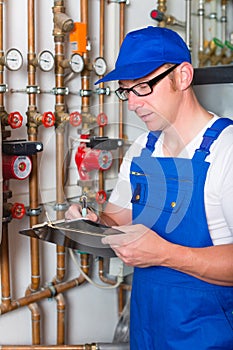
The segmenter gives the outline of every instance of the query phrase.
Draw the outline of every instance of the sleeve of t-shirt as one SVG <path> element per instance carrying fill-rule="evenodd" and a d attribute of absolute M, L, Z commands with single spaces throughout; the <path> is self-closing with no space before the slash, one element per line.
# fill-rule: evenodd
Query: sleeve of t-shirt
<path fill-rule="evenodd" d="M 124 208 L 128 209 L 132 209 L 131 201 L 132 195 L 130 180 L 130 170 L 131 164 L 133 157 L 139 156 L 143 147 L 145 147 L 146 142 L 148 133 L 144 133 L 138 137 L 129 148 L 124 157 L 121 165 L 120 170 L 116 184 L 109 198 L 109 202 Z"/>
<path fill-rule="evenodd" d="M 206 211 L 209 228 L 212 240 L 214 245 L 223 244 L 229 244 L 233 243 L 233 127 L 229 127 L 222 132 L 220 141 L 213 145 L 213 150 L 210 151 L 213 157 L 210 161 L 211 163 L 206 182 L 206 188 L 209 188 L 208 193 L 205 193 Z"/>

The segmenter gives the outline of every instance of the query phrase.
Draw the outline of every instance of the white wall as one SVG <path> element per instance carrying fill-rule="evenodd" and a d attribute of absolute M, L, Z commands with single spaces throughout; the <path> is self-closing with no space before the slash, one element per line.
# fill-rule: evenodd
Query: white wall
<path fill-rule="evenodd" d="M 67 303 L 67 331 L 66 344 L 72 344 L 89 343 L 98 341 L 105 342 L 111 342 L 118 317 L 117 302 L 117 294 L 115 290 L 102 290 L 86 284 L 64 293 Z M 5 79 L 10 89 L 25 89 L 27 82 L 27 0 L 9 0 L 4 3 L 4 49 L 16 47 L 22 52 L 24 59 L 24 66 L 19 72 L 5 72 Z M 13 220 L 9 227 L 12 297 L 14 299 L 23 296 L 30 282 L 30 261 L 29 240 L 25 237 L 20 236 L 17 232 L 21 229 L 29 227 L 29 218 L 24 218 L 20 221 Z M 39 172 L 39 181 L 40 199 L 52 219 L 56 216 L 53 207 L 55 200 L 55 136 L 53 128 L 47 129 L 40 127 L 38 139 L 44 143 L 44 151 L 39 157 L 40 161 Z M 30 312 L 26 307 L 0 316 L 0 344 L 31 344 L 31 329 Z M 36 2 L 36 52 L 46 49 L 54 51 L 52 31 L 53 27 L 52 7 L 54 1 L 40 0 Z M 105 51 L 109 69 L 112 69 L 118 51 L 119 35 L 119 5 L 115 2 L 106 3 L 106 40 Z M 150 11 L 156 7 L 154 0 L 131 0 L 125 9 L 126 21 L 126 32 L 144 26 L 157 24 L 150 18 Z M 45 300 L 40 303 L 43 323 L 42 330 L 42 343 L 49 344 L 56 344 L 56 304 L 54 300 Z M 56 270 L 55 245 L 41 242 L 40 246 L 41 250 L 41 275 L 42 285 L 48 283 L 53 279 Z M 90 0 L 90 40 L 92 44 L 91 58 L 98 57 L 99 29 L 98 23 L 99 5 L 99 0 Z M 5 97 L 6 111 L 18 110 L 23 115 L 25 124 L 28 99 L 26 94 L 8 92 Z M 111 124 L 107 128 L 108 136 L 117 137 L 118 103 L 114 95 L 105 98 L 106 109 Z M 125 111 L 125 132 L 130 141 L 145 128 L 132 113 Z M 28 180 L 20 182 L 12 180 L 10 186 L 13 192 L 12 202 L 21 201 L 28 205 Z M 51 90 L 55 85 L 53 72 L 44 73 L 37 69 L 37 82 L 42 90 Z M 180 20 L 185 21 L 185 0 L 168 1 L 168 11 Z M 68 194 L 74 196 L 80 193 L 76 184 L 78 176 L 77 171 L 72 158 L 69 168 Z M 38 110 L 42 112 L 54 109 L 55 100 L 53 94 L 42 94 L 37 97 Z M 66 0 L 67 13 L 72 16 L 74 21 L 80 21 L 79 0 Z M 72 95 L 67 98 L 69 111 L 80 110 L 80 100 L 79 96 Z M 67 256 L 68 279 L 78 275 L 74 265 Z M 25 126 L 12 132 L 12 138 L 27 138 Z M 71 91 L 79 91 L 81 79 L 77 78 L 68 84 Z M 67 141 L 78 136 L 77 130 L 68 126 Z M 94 98 L 90 108 L 94 114 L 98 114 L 98 100 Z M 94 262 L 94 279 L 98 281 L 96 274 L 96 262 Z M 196 49 L 197 41 L 194 36 L 193 43 Z M 69 56 L 70 48 L 68 42 L 66 48 Z M 115 85 L 110 82 L 109 86 L 114 89 Z M 94 73 L 91 80 L 96 81 Z M 179 31 L 184 37 L 184 30 Z M 193 17 L 194 25 L 197 18 Z"/>

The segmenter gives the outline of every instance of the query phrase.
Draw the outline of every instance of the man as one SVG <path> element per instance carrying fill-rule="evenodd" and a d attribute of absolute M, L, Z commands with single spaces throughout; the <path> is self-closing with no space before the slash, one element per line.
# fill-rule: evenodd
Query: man
<path fill-rule="evenodd" d="M 122 100 L 128 101 L 128 108 L 146 123 L 149 132 L 140 136 L 129 149 L 123 160 L 118 180 L 104 212 L 101 217 L 101 222 L 118 227 L 124 234 L 109 236 L 103 239 L 104 243 L 111 245 L 118 257 L 127 264 L 135 267 L 131 299 L 130 344 L 132 350 L 188 350 L 233 349 L 233 179 L 233 128 L 231 120 L 219 117 L 203 108 L 198 101 L 192 88 L 193 69 L 188 48 L 179 35 L 172 30 L 158 27 L 148 27 L 129 33 L 123 42 L 114 70 L 96 83 L 117 79 L 120 85 L 115 94 Z M 80 216 L 78 206 L 72 206 L 66 214 L 67 219 Z M 89 218 L 96 221 L 96 215 L 89 212 Z"/>

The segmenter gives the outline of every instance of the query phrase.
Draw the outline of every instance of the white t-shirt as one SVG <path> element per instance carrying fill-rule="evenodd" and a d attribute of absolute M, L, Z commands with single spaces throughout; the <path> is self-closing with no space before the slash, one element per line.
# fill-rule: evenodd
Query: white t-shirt
<path fill-rule="evenodd" d="M 228 126 L 221 134 L 215 142 L 211 145 L 210 154 L 206 159 L 210 163 L 205 184 L 204 194 L 206 214 L 210 234 L 214 245 L 227 244 L 233 243 L 233 126 Z M 123 208 L 132 209 L 131 199 L 132 195 L 130 181 L 130 169 L 132 158 L 140 155 L 142 150 L 145 146 L 147 141 L 148 131 L 139 136 L 127 151 L 124 157 L 116 185 L 111 194 L 109 201 Z M 214 115 L 207 125 L 182 151 L 178 156 L 182 158 L 192 158 L 195 151 L 200 145 L 202 141 L 202 137 L 206 129 L 211 126 L 218 117 Z M 152 156 L 164 157 L 162 146 L 163 142 L 163 132 L 159 138 Z"/>

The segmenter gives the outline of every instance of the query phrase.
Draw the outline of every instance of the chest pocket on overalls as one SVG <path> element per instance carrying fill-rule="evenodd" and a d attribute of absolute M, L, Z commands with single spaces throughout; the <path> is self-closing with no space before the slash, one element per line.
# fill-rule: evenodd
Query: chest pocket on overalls
<path fill-rule="evenodd" d="M 167 176 L 166 178 L 158 180 L 157 174 L 145 174 L 142 172 L 136 172 L 132 171 L 131 173 L 132 195 L 133 213 L 134 223 L 141 223 L 148 227 L 153 229 L 158 232 L 162 228 L 161 232 L 162 236 L 166 237 L 165 235 L 174 231 L 174 230 L 180 223 L 184 217 L 190 204 L 192 189 L 192 182 L 185 180 Z"/>
<path fill-rule="evenodd" d="M 149 174 L 147 175 L 141 172 L 131 172 L 131 180 L 132 188 L 133 192 L 131 202 L 135 204 L 151 207 L 164 211 L 171 213 L 171 212 L 176 213 L 184 202 L 185 198 L 185 191 L 179 187 L 181 187 L 177 179 L 167 179 L 167 181 L 159 183 L 155 178 L 153 181 L 153 176 Z"/>

